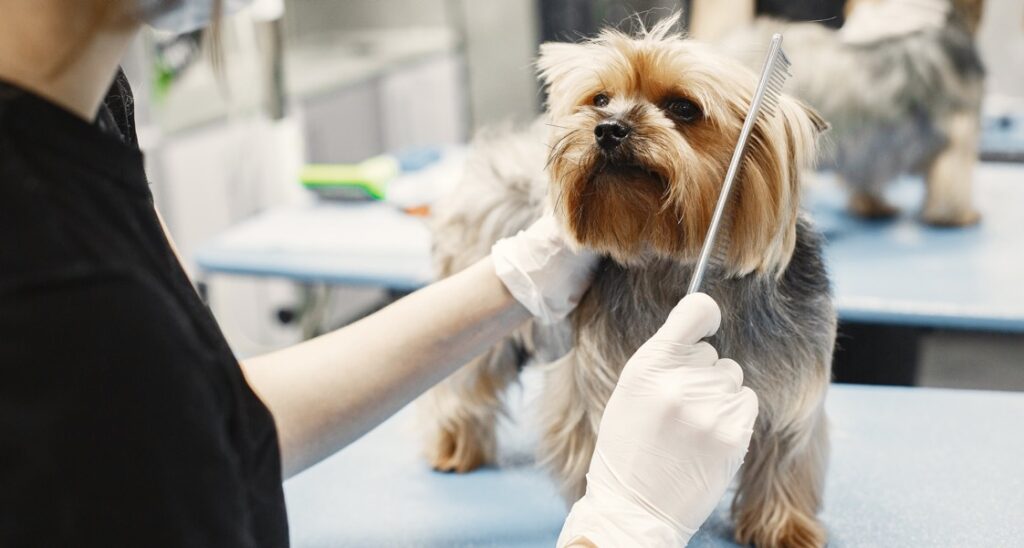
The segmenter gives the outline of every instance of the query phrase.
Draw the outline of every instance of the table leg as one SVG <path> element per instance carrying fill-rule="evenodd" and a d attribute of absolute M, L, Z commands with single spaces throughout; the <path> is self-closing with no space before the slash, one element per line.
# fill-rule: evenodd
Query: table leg
<path fill-rule="evenodd" d="M 209 286 L 206 282 L 204 278 L 197 278 L 195 282 L 196 291 L 200 298 L 203 303 L 209 308 Z"/>

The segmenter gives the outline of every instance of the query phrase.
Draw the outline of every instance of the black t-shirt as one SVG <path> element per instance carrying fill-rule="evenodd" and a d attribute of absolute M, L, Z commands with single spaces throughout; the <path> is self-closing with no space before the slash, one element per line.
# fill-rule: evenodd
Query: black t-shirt
<path fill-rule="evenodd" d="M 277 435 L 270 413 L 250 388 L 215 321 L 198 297 L 174 255 L 158 223 L 135 136 L 131 94 L 123 75 L 117 76 L 96 123 L 90 124 L 32 94 L 0 82 L 0 546 L 286 546 L 288 538 Z"/>

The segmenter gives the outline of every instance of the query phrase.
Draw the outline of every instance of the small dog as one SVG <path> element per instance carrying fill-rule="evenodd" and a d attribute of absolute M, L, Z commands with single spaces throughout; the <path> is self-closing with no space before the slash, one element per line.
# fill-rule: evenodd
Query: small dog
<path fill-rule="evenodd" d="M 435 424 L 428 452 L 437 470 L 466 472 L 495 458 L 495 422 L 503 393 L 528 358 L 548 363 L 542 400 L 544 428 L 538 456 L 560 482 L 567 502 L 581 497 L 601 415 L 626 360 L 657 329 L 684 294 L 758 77 L 740 64 L 672 32 L 677 15 L 632 36 L 609 29 L 587 42 L 542 44 L 538 65 L 549 94 L 546 118 L 525 132 L 501 132 L 478 139 L 460 187 L 436 208 L 434 252 L 442 274 L 448 276 L 487 255 L 493 242 L 521 230 L 550 208 L 575 242 L 604 254 L 591 287 L 566 326 L 528 325 L 434 388 L 424 401 Z M 816 516 L 821 503 L 828 447 L 823 402 L 829 382 L 836 321 L 818 235 L 798 213 L 800 173 L 814 159 L 816 136 L 826 126 L 816 114 L 789 96 L 781 96 L 775 117 L 762 116 L 755 125 L 721 237 L 723 251 L 709 270 L 704 289 L 722 306 L 722 328 L 711 340 L 723 356 L 734 357 L 744 368 L 746 382 L 759 396 L 760 412 L 733 505 L 737 540 L 762 546 L 822 546 L 826 535 Z"/>
<path fill-rule="evenodd" d="M 976 162 L 984 70 L 972 38 L 981 14 L 982 0 L 950 0 L 944 24 L 893 37 L 854 43 L 843 42 L 841 32 L 813 23 L 784 23 L 764 18 L 727 39 L 724 45 L 753 67 L 761 60 L 745 53 L 753 46 L 767 41 L 772 32 L 782 32 L 794 69 L 786 89 L 818 110 L 832 126 L 829 138 L 832 149 L 822 163 L 831 165 L 850 191 L 849 210 L 860 218 L 889 218 L 899 213 L 882 195 L 888 184 L 904 173 L 924 173 L 927 193 L 920 217 L 927 223 L 943 226 L 962 226 L 976 223 L 981 218 L 971 202 L 972 174 Z M 878 0 L 861 0 L 853 5 L 852 17 L 860 9 L 877 8 Z"/>

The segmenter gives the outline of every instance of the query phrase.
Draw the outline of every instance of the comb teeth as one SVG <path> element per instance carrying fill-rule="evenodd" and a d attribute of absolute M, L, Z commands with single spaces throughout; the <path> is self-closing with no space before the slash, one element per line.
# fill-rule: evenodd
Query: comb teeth
<path fill-rule="evenodd" d="M 791 64 L 780 44 L 779 44 L 770 65 L 767 69 L 767 76 L 764 94 L 761 107 L 767 117 L 773 117 L 776 115 L 779 98 L 782 92 L 786 79 L 792 74 L 788 71 Z"/>
<path fill-rule="evenodd" d="M 781 48 L 782 34 L 774 34 L 750 106 L 741 128 L 705 238 L 686 293 L 691 294 L 700 290 L 701 284 L 712 254 L 730 192 L 740 168 L 747 143 L 757 119 L 765 109 L 768 116 L 774 116 L 782 88 L 789 73 L 790 62 Z"/>

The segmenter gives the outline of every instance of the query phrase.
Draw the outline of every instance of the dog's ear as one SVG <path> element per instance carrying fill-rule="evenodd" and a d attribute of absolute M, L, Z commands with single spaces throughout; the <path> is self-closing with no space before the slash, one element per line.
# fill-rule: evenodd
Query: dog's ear
<path fill-rule="evenodd" d="M 796 243 L 796 226 L 800 197 L 800 181 L 802 172 L 812 166 L 816 157 L 818 135 L 829 126 L 817 113 L 802 103 L 788 96 L 781 96 L 773 117 L 764 112 L 760 115 L 749 140 L 736 192 L 729 243 L 729 262 L 737 274 L 759 272 L 781 275 L 789 263 Z"/>
<path fill-rule="evenodd" d="M 545 86 L 550 86 L 555 82 L 563 79 L 574 70 L 579 69 L 587 63 L 587 55 L 586 46 L 582 44 L 559 42 L 547 42 L 540 45 L 540 52 L 536 64 L 540 76 Z"/>
<path fill-rule="evenodd" d="M 576 96 L 592 86 L 593 71 L 583 70 L 593 65 L 593 48 L 585 43 L 578 44 L 574 43 L 549 42 L 541 45 L 536 65 L 540 76 L 548 95 L 548 110 L 553 114 L 563 114 L 562 110 L 569 107 Z"/>

